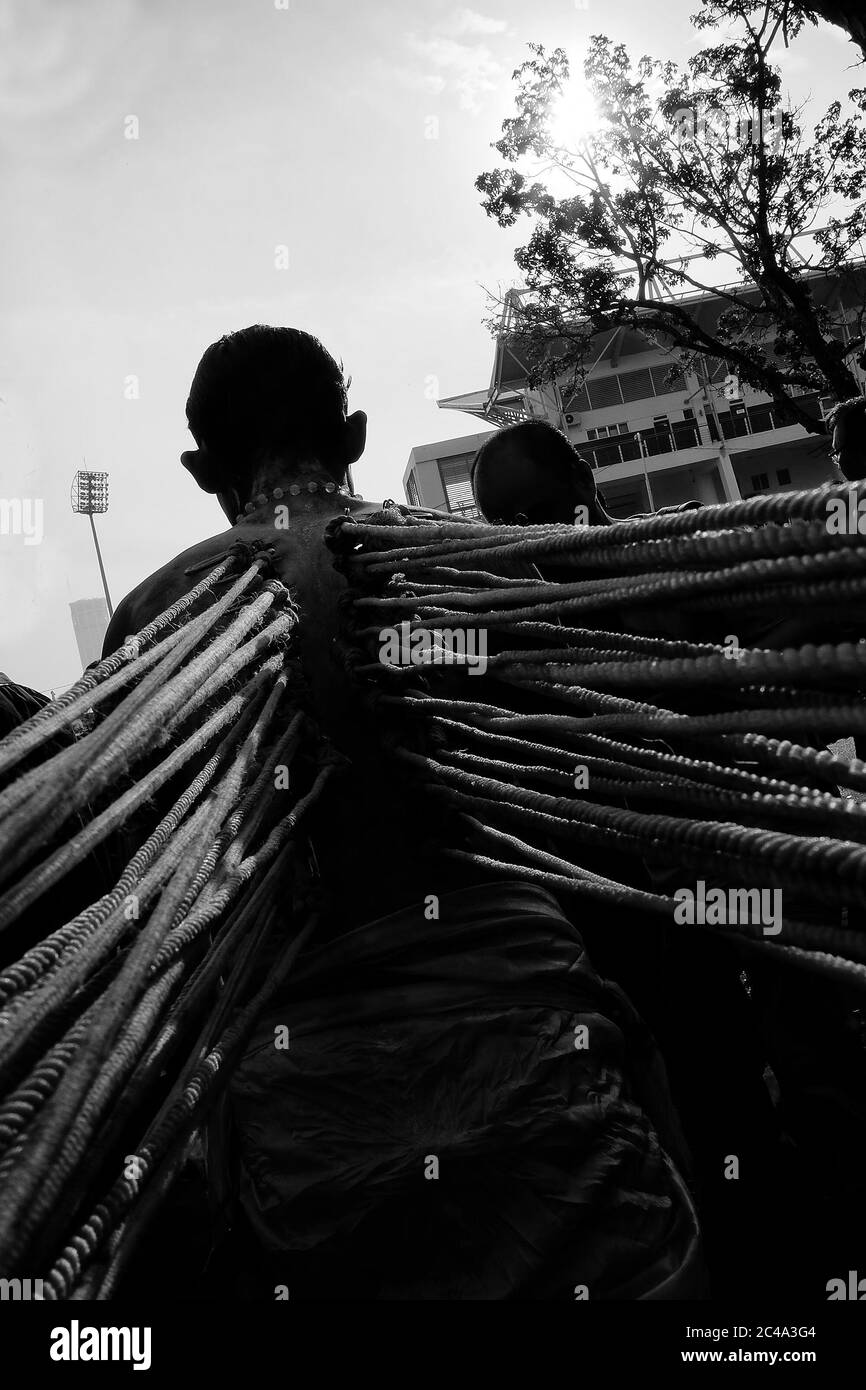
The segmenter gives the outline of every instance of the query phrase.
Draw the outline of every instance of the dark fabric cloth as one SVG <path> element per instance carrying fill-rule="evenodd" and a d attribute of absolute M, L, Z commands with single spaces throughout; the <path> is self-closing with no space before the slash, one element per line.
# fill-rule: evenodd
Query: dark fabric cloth
<path fill-rule="evenodd" d="M 0 682 L 0 737 L 4 737 L 20 724 L 30 718 L 50 702 L 47 697 L 32 689 L 7 680 Z"/>
<path fill-rule="evenodd" d="M 624 994 L 593 971 L 578 933 L 548 894 L 523 883 L 501 883 L 442 896 L 437 921 L 426 918 L 424 903 L 356 930 L 305 958 L 282 997 L 262 1017 L 231 1083 L 230 1099 L 239 1154 L 245 1219 L 300 1297 L 310 1277 L 331 1288 L 361 1279 L 365 1298 L 429 1299 L 574 1298 L 575 1285 L 586 1285 L 590 1299 L 696 1297 L 700 1286 L 697 1228 L 692 1205 L 672 1155 L 683 1150 L 659 1055 Z M 288 1050 L 274 1046 L 279 1025 L 290 1028 Z M 424 1177 L 435 1157 L 439 1177 Z"/>

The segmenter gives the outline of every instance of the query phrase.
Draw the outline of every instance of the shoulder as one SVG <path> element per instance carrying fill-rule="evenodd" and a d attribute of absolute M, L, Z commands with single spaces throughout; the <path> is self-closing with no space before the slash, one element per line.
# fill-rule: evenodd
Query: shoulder
<path fill-rule="evenodd" d="M 126 638 L 136 633 L 178 598 L 189 591 L 206 574 L 208 565 L 215 565 L 235 539 L 235 531 L 230 529 L 195 545 L 178 555 L 150 575 L 124 597 L 115 610 L 107 630 L 103 646 L 103 656 L 108 655 L 122 645 Z"/>
<path fill-rule="evenodd" d="M 391 499 L 386 499 L 381 504 L 367 503 L 362 509 L 352 510 L 353 517 L 362 513 L 366 516 L 398 521 L 401 519 L 409 524 L 416 522 L 445 522 L 461 524 L 469 524 L 478 519 L 465 517 L 459 514 L 441 510 L 419 507 L 397 502 Z"/>
<path fill-rule="evenodd" d="M 423 520 L 446 521 L 461 524 L 476 524 L 480 519 L 465 516 L 459 513 L 433 509 L 426 509 L 407 505 L 401 506 L 401 510 L 406 516 L 416 517 Z"/>

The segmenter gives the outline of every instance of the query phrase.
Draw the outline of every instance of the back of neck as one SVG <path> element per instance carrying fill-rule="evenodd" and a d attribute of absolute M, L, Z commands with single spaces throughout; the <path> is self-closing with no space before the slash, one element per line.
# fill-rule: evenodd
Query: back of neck
<path fill-rule="evenodd" d="M 262 494 L 270 495 L 276 488 L 288 489 L 292 484 L 305 484 L 310 481 L 333 482 L 338 486 L 343 482 L 343 478 L 336 478 L 321 460 L 312 455 L 293 457 L 283 455 L 272 457 L 257 464 L 244 490 L 246 494 L 242 499 L 244 503 Z"/>

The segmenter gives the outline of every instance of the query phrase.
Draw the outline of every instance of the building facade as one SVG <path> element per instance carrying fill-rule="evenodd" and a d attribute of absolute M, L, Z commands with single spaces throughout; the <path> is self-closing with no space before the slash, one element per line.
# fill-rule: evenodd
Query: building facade
<path fill-rule="evenodd" d="M 482 432 L 411 449 L 403 480 L 405 494 L 410 505 L 432 508 L 456 513 L 464 517 L 477 518 L 480 514 L 475 506 L 469 476 L 472 460 L 483 442 L 492 433 L 489 429 Z"/>
<path fill-rule="evenodd" d="M 499 428 L 529 418 L 543 418 L 558 427 L 593 466 L 609 512 L 618 518 L 692 499 L 711 504 L 757 495 L 817 486 L 834 476 L 828 439 L 787 421 L 773 399 L 739 382 L 722 360 L 703 358 L 695 372 L 682 373 L 675 353 L 664 351 L 630 327 L 611 330 L 595 339 L 585 379 L 577 392 L 569 395 L 560 383 L 533 390 L 508 328 L 507 303 L 503 329 L 496 344 L 490 388 L 437 402 L 441 408 L 463 411 Z M 469 477 L 472 458 L 487 434 L 478 434 L 412 449 L 403 480 L 410 502 L 475 515 Z M 864 277 L 857 275 L 846 305 L 837 286 L 826 276 L 815 276 L 815 299 L 833 296 L 840 338 L 854 332 Z M 713 294 L 693 294 L 677 300 L 696 317 L 719 315 L 721 301 Z M 816 393 L 797 388 L 798 402 L 816 421 L 822 418 L 832 402 Z M 864 373 L 852 366 L 864 390 Z M 520 302 L 513 291 L 512 309 Z"/>

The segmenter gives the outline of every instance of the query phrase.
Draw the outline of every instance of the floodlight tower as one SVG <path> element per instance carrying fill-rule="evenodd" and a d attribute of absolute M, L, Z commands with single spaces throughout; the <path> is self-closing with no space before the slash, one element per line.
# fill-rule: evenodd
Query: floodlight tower
<path fill-rule="evenodd" d="M 108 472 L 80 470 L 74 476 L 71 495 L 73 513 L 87 514 L 89 518 L 109 616 L 113 616 L 113 609 L 111 601 L 94 521 L 94 514 L 108 512 Z"/>

